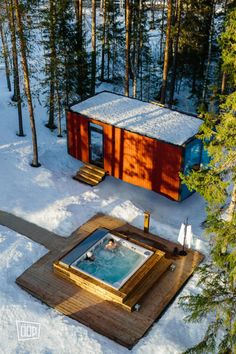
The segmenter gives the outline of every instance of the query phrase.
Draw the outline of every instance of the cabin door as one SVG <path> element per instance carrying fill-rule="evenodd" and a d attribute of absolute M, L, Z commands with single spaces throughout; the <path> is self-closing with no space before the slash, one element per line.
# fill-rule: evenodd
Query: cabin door
<path fill-rule="evenodd" d="M 99 125 L 90 122 L 89 125 L 89 133 L 90 159 L 90 163 L 100 167 L 104 169 L 104 142 L 103 127 Z"/>

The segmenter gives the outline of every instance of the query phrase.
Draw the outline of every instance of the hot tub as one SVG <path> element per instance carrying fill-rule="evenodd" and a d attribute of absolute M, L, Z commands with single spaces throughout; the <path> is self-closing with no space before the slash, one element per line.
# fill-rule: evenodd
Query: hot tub
<path fill-rule="evenodd" d="M 139 240 L 134 237 L 125 235 L 115 231 L 111 231 L 104 228 L 99 228 L 85 238 L 60 258 L 54 261 L 53 265 L 54 271 L 57 275 L 105 300 L 116 302 L 129 311 L 133 311 L 135 306 L 157 279 L 166 269 L 160 266 L 165 253 L 152 246 L 148 245 L 144 240 Z M 107 249 L 106 245 L 111 238 L 117 246 Z"/>
<path fill-rule="evenodd" d="M 98 229 L 76 247 L 73 250 L 60 260 L 60 263 L 81 272 L 110 286 L 116 289 L 120 289 L 125 282 L 142 266 L 153 253 L 153 252 L 122 238 L 110 233 L 105 229 Z M 111 238 L 117 246 L 115 249 L 106 249 L 106 246 Z M 92 252 L 94 258 L 92 260 L 87 257 L 88 252 Z"/>
<path fill-rule="evenodd" d="M 125 282 L 140 268 L 153 253 L 146 249 L 112 234 L 108 233 L 84 254 L 74 261 L 71 265 L 71 267 L 82 272 L 111 286 L 116 289 L 120 289 Z M 105 248 L 111 238 L 118 247 L 110 250 Z M 88 252 L 92 252 L 94 259 L 90 260 L 86 255 Z"/>

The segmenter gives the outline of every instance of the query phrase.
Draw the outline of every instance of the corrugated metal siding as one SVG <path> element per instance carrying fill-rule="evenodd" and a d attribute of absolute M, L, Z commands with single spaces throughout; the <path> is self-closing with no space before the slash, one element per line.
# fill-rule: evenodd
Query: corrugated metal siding
<path fill-rule="evenodd" d="M 88 126 L 88 120 L 87 120 L 79 115 L 80 114 L 74 113 L 69 111 L 67 114 L 68 148 L 68 153 L 77 159 L 78 159 L 85 162 L 89 162 L 89 149 Z"/>
<path fill-rule="evenodd" d="M 81 157 L 81 161 L 85 162 L 89 162 L 89 139 L 88 124 L 88 120 L 81 116 L 79 116 L 80 126 L 80 140 L 79 144 L 81 151 L 80 155 Z"/>
<path fill-rule="evenodd" d="M 79 155 L 77 153 L 76 148 L 78 136 L 77 129 L 77 125 L 79 122 L 77 123 L 77 120 L 75 114 L 71 112 L 68 112 L 67 114 L 67 118 L 68 144 L 68 153 L 74 157 L 79 159 Z"/>
<path fill-rule="evenodd" d="M 176 146 L 159 142 L 159 147 L 158 152 L 160 155 L 160 164 L 161 166 L 160 171 L 160 175 L 159 179 L 160 183 L 159 192 L 169 196 L 175 200 L 180 200 L 180 184 L 181 184 L 179 176 L 179 172 L 181 171 L 183 150 L 181 147 Z"/>
<path fill-rule="evenodd" d="M 89 140 L 88 125 L 89 121 L 104 127 L 104 168 L 110 175 L 128 182 L 157 192 L 165 195 L 175 200 L 179 200 L 180 183 L 179 174 L 181 169 L 182 155 L 182 148 L 131 132 L 91 119 L 86 118 L 76 113 L 68 112 L 67 118 L 68 120 L 68 152 L 73 156 L 85 162 L 89 162 Z"/>

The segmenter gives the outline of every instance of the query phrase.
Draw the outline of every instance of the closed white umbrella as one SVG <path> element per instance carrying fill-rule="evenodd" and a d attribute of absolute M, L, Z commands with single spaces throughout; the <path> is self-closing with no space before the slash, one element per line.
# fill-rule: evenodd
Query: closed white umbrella
<path fill-rule="evenodd" d="M 193 234 L 192 233 L 192 229 L 191 225 L 188 224 L 188 218 L 187 218 L 185 223 L 182 223 L 180 229 L 178 237 L 178 241 L 183 247 L 183 248 L 179 253 L 180 255 L 185 256 L 187 255 L 187 252 L 185 251 L 185 247 L 186 245 L 189 249 L 191 246 Z"/>

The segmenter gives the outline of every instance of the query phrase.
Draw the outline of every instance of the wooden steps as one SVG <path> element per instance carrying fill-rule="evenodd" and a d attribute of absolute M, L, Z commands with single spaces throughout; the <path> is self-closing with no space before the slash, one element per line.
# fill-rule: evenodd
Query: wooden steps
<path fill-rule="evenodd" d="M 169 260 L 164 257 L 162 257 L 158 263 L 154 266 L 140 283 L 131 291 L 126 299 L 122 305 L 129 311 L 133 311 L 135 306 L 142 298 L 152 287 L 157 281 L 169 268 L 172 263 L 173 262 Z"/>
<path fill-rule="evenodd" d="M 132 294 L 139 286 L 140 282 L 144 282 L 146 277 L 152 270 L 164 255 L 164 252 L 158 251 L 152 255 L 140 268 L 129 280 L 129 281 L 124 284 L 120 289 L 123 293 L 127 294 L 126 298 L 124 299 L 125 301 L 132 291 Z"/>
<path fill-rule="evenodd" d="M 97 166 L 86 163 L 85 165 L 80 168 L 80 169 L 73 178 L 74 179 L 80 182 L 85 183 L 92 186 L 96 186 L 98 184 L 104 179 L 106 174 L 105 170 Z"/>
<path fill-rule="evenodd" d="M 53 266 L 55 274 L 66 279 L 76 285 L 100 297 L 105 300 L 111 301 L 116 303 L 126 310 L 130 312 L 134 310 L 137 303 L 154 284 L 169 267 L 172 262 L 165 258 L 165 253 L 157 249 L 150 258 L 132 275 L 120 289 L 116 289 L 90 276 L 85 274 L 77 269 L 69 268 L 62 264 L 58 260 L 54 262 Z"/>

